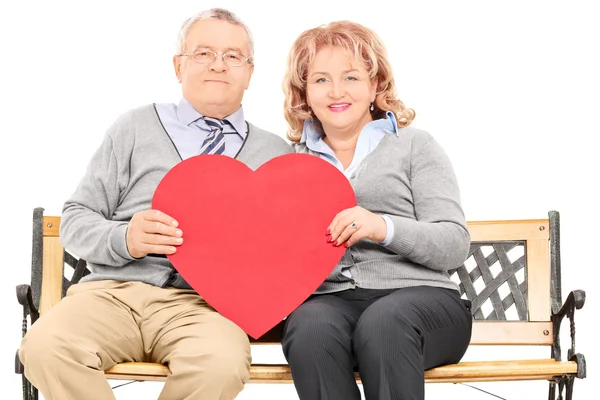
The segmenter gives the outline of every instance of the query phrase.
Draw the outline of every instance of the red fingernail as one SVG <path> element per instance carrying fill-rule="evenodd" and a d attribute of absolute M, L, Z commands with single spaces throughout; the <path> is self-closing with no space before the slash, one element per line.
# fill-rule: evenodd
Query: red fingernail
<path fill-rule="evenodd" d="M 350 246 L 348 245 L 350 244 L 346 243 L 343 245 L 347 248 Z"/>
<path fill-rule="evenodd" d="M 328 228 L 326 232 L 326 235 L 331 235 L 331 229 Z"/>

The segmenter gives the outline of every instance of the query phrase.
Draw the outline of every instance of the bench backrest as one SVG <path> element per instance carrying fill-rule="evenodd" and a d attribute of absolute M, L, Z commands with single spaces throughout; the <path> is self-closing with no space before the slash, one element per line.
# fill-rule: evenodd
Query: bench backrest
<path fill-rule="evenodd" d="M 560 279 L 559 213 L 551 210 L 548 219 L 492 221 L 474 221 L 467 224 L 472 240 L 468 259 L 460 268 L 450 271 L 452 280 L 459 284 L 462 296 L 472 301 L 474 322 L 471 345 L 553 345 L 553 330 L 550 315 L 562 305 Z M 42 314 L 61 300 L 71 283 L 75 283 L 88 272 L 85 268 L 85 263 L 81 262 L 63 248 L 59 236 L 60 216 L 43 216 L 44 208 L 35 208 L 33 222 L 32 269 L 32 291 L 34 302 Z M 279 343 L 281 325 L 261 338 L 256 342 Z"/>

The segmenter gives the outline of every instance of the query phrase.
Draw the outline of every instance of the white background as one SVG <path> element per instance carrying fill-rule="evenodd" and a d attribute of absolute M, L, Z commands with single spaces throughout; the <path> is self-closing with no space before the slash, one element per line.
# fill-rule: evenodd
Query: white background
<path fill-rule="evenodd" d="M 2 2 L 0 9 L 0 42 L 1 209 L 3 256 L 0 298 L 5 326 L 0 346 L 1 399 L 20 399 L 20 377 L 13 373 L 13 356 L 19 344 L 21 313 L 14 292 L 15 285 L 29 281 L 32 208 L 45 206 L 47 215 L 59 215 L 64 200 L 72 193 L 105 130 L 118 115 L 133 107 L 152 102 L 177 102 L 181 93 L 170 63 L 178 30 L 183 19 L 203 9 L 218 6 L 232 9 L 253 29 L 256 43 L 256 70 L 243 104 L 248 121 L 284 136 L 286 125 L 282 112 L 281 84 L 287 53 L 294 39 L 304 30 L 333 20 L 350 19 L 374 28 L 387 44 L 402 100 L 417 111 L 415 125 L 431 132 L 447 151 L 454 164 L 460 184 L 464 209 L 469 220 L 486 219 L 544 218 L 552 208 L 562 213 L 563 293 L 579 288 L 587 290 L 588 301 L 577 317 L 577 349 L 588 357 L 589 367 L 588 379 L 575 382 L 576 399 L 595 399 L 597 343 L 592 323 L 598 316 L 598 226 L 596 188 L 600 171 L 597 152 L 600 64 L 597 59 L 600 36 L 594 2 L 474 1 L 301 1 L 297 2 L 221 1 L 120 1 L 95 2 L 56 1 Z M 507 399 L 547 399 L 546 382 L 474 384 Z M 427 384 L 427 399 L 488 399 L 494 398 L 463 385 Z M 549 355 L 548 348 L 512 349 L 482 348 L 469 350 L 465 359 L 498 358 L 524 358 Z M 249 385 L 238 399 L 297 399 L 292 385 Z M 136 383 L 115 390 L 118 400 L 156 398 L 162 383 Z M 256 353 L 257 359 L 282 360 L 278 348 L 267 354 Z"/>

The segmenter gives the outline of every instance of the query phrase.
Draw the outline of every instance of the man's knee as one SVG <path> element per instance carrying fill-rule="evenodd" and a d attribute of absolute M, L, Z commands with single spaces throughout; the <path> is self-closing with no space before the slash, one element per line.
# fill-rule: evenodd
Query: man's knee
<path fill-rule="evenodd" d="M 224 385 L 231 384 L 246 383 L 250 377 L 251 356 L 249 345 L 247 349 L 242 347 L 227 350 L 215 351 L 211 358 L 212 358 L 209 368 L 208 375 L 217 382 L 223 382 Z"/>
<path fill-rule="evenodd" d="M 215 347 L 208 353 L 201 353 L 197 354 L 191 353 L 183 354 L 179 357 L 175 357 L 171 360 L 170 367 L 173 375 L 186 376 L 192 381 L 196 382 L 201 380 L 217 387 L 233 387 L 244 384 L 249 380 L 250 376 L 251 356 L 249 343 L 246 345 L 242 343 L 238 343 L 228 346 L 221 346 Z"/>
<path fill-rule="evenodd" d="M 60 335 L 56 335 L 46 332 L 41 329 L 32 329 L 26 334 L 21 343 L 19 350 L 19 359 L 24 366 L 26 371 L 33 368 L 51 367 L 56 364 L 56 360 L 69 351 L 68 347 L 64 340 L 61 339 Z"/>

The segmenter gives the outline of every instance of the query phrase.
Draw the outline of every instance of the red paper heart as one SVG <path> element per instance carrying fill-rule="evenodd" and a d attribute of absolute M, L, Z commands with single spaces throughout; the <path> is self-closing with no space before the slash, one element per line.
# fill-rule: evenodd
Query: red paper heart
<path fill-rule="evenodd" d="M 344 246 L 336 247 L 327 242 L 326 229 L 338 212 L 356 205 L 356 199 L 350 184 L 341 172 L 325 161 L 314 156 L 303 154 L 289 154 L 272 159 L 254 171 L 235 159 L 219 155 L 201 155 L 190 158 L 178 164 L 167 173 L 158 186 L 153 197 L 152 207 L 162 211 L 176 219 L 183 232 L 184 242 L 169 259 L 185 280 L 214 308 L 239 326 L 252 337 L 258 338 L 280 322 L 312 294 L 338 263 L 345 250 Z"/>

